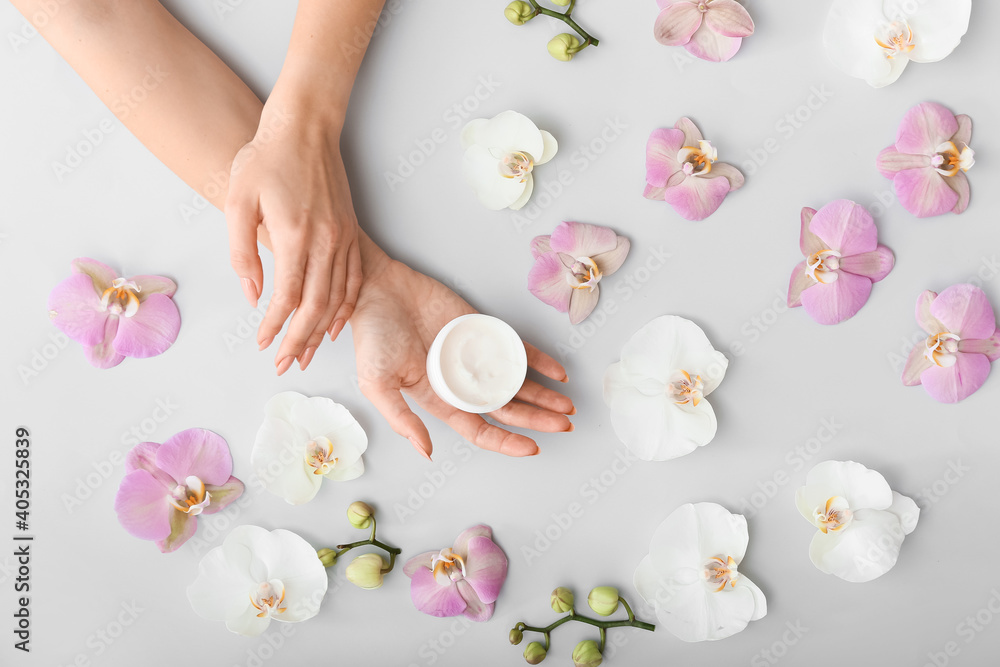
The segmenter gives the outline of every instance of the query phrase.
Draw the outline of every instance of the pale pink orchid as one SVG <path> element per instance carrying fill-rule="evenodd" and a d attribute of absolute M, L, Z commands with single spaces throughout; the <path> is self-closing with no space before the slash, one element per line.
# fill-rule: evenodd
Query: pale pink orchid
<path fill-rule="evenodd" d="M 673 129 L 658 129 L 653 131 L 647 143 L 646 170 L 646 187 L 643 194 L 647 199 L 667 202 L 685 219 L 695 221 L 704 219 L 716 211 L 729 193 L 744 185 L 744 176 L 735 166 L 717 161 L 718 155 L 717 149 L 704 137 L 692 121 L 685 117 L 679 120 Z"/>
<path fill-rule="evenodd" d="M 819 324 L 835 324 L 854 316 L 867 301 L 872 289 L 872 284 L 886 277 L 894 265 L 894 256 L 890 249 L 878 243 L 876 227 L 870 213 L 851 200 L 835 200 L 817 211 L 808 207 L 802 208 L 801 217 L 800 248 L 806 259 L 798 264 L 793 271 L 789 285 L 788 302 L 789 307 L 803 306 L 808 314 Z"/>
<path fill-rule="evenodd" d="M 983 291 L 972 284 L 957 284 L 946 289 L 940 294 L 930 291 L 923 292 L 918 299 L 916 307 L 916 321 L 929 335 L 925 342 L 915 345 L 908 358 L 902 377 L 903 383 L 908 386 L 922 384 L 933 399 L 943 403 L 956 403 L 971 395 L 984 384 L 989 374 L 992 362 L 1000 358 L 1000 336 L 994 311 Z"/>
<path fill-rule="evenodd" d="M 114 504 L 121 525 L 132 535 L 141 539 L 154 540 L 162 553 L 173 552 L 196 533 L 198 514 L 212 514 L 225 508 L 243 493 L 244 483 L 231 475 L 233 465 L 229 447 L 225 440 L 216 433 L 203 429 L 193 428 L 178 433 L 162 444 L 145 442 L 135 446 L 128 454 L 125 462 L 126 474 L 119 487 Z"/>
<path fill-rule="evenodd" d="M 559 224 L 550 236 L 538 236 L 530 243 L 535 262 L 528 276 L 529 290 L 540 300 L 562 312 L 569 312 L 571 324 L 578 324 L 588 317 L 597 305 L 600 291 L 599 284 L 603 278 L 616 272 L 625 260 L 630 248 L 629 240 L 606 227 L 567 221 Z"/>
<path fill-rule="evenodd" d="M 716 62 L 727 61 L 737 53 L 744 38 L 754 33 L 754 23 L 746 9 L 736 0 L 656 0 L 661 9 L 654 26 L 654 34 L 658 42 L 670 46 L 683 46 L 689 53 L 704 60 Z"/>
<path fill-rule="evenodd" d="M 70 338 L 84 345 L 86 358 L 94 367 L 105 368 L 116 366 L 126 357 L 144 358 L 159 355 L 171 346 L 176 339 L 180 325 L 179 311 L 171 298 L 176 290 L 176 284 L 168 278 L 144 275 L 128 278 L 120 277 L 109 267 L 93 259 L 77 258 L 71 264 L 74 275 L 57 285 L 49 295 L 48 308 L 53 323 Z"/>
<path fill-rule="evenodd" d="M 448 617 L 463 614 L 472 621 L 480 622 L 488 620 L 493 616 L 494 605 L 507 575 L 508 561 L 503 551 L 493 542 L 490 526 L 477 525 L 461 533 L 452 547 L 421 554 L 409 560 L 403 570 L 411 579 L 411 598 L 418 611 L 437 617 Z"/>
<path fill-rule="evenodd" d="M 970 199 L 970 185 L 965 173 L 975 164 L 974 151 L 969 147 L 972 131 L 972 120 L 966 115 L 955 115 L 942 105 L 926 101 L 908 110 L 899 127 L 895 144 L 884 149 L 877 158 L 877 166 L 882 175 L 892 180 L 899 201 L 909 212 L 921 218 L 939 215 L 949 212 L 962 213 L 968 207 Z"/>

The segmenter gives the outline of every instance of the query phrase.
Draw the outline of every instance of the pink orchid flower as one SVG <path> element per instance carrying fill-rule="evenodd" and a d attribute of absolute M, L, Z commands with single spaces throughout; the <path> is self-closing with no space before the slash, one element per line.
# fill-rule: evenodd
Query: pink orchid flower
<path fill-rule="evenodd" d="M 143 275 L 126 278 L 120 277 L 109 267 L 93 259 L 77 258 L 71 264 L 74 275 L 57 285 L 49 295 L 48 306 L 53 323 L 70 338 L 84 345 L 87 360 L 96 368 L 109 368 L 117 365 L 126 357 L 144 358 L 159 355 L 171 346 L 176 339 L 180 325 L 179 312 L 171 297 L 177 289 L 175 283 L 168 278 Z"/>
<path fill-rule="evenodd" d="M 932 291 L 924 291 L 918 299 L 916 307 L 916 321 L 930 335 L 923 344 L 918 343 L 911 351 L 902 375 L 903 383 L 908 386 L 922 384 L 933 399 L 943 403 L 955 403 L 971 395 L 984 384 L 989 374 L 992 362 L 1000 358 L 1000 337 L 994 312 L 984 292 L 976 286 L 968 284 L 957 284 L 946 289 L 939 295 Z"/>
<path fill-rule="evenodd" d="M 411 597 L 418 611 L 438 617 L 448 617 L 463 614 L 472 621 L 479 622 L 489 620 L 493 614 L 495 601 L 506 578 L 508 561 L 504 553 L 493 541 L 490 526 L 477 525 L 460 534 L 453 547 L 421 554 L 409 560 L 403 570 L 411 579 Z"/>
<path fill-rule="evenodd" d="M 743 174 L 735 167 L 729 164 L 717 161 L 717 150 L 709 141 L 705 141 L 701 133 L 691 120 L 685 117 L 677 122 L 674 129 L 658 129 L 653 131 L 647 143 L 646 176 L 647 185 L 643 194 L 648 199 L 667 202 L 685 219 L 695 221 L 704 219 L 716 211 L 729 193 L 743 186 L 744 180 Z"/>
<path fill-rule="evenodd" d="M 180 432 L 161 444 L 145 442 L 135 446 L 126 457 L 126 474 L 119 487 L 115 500 L 115 510 L 122 526 L 132 535 L 141 539 L 154 540 L 162 553 L 173 552 L 195 534 L 198 514 L 212 514 L 225 508 L 243 493 L 244 483 L 231 475 L 233 464 L 228 444 L 222 437 L 208 430 L 194 428 Z"/>
<path fill-rule="evenodd" d="M 747 10 L 735 0 L 656 0 L 661 10 L 654 26 L 654 35 L 660 43 L 670 46 L 682 46 L 693 55 L 704 60 L 716 62 L 727 61 L 739 51 L 743 38 L 754 34 L 754 24 Z"/>
<path fill-rule="evenodd" d="M 550 236 L 538 236 L 530 243 L 535 262 L 528 276 L 529 291 L 542 301 L 562 312 L 569 312 L 571 324 L 578 324 L 588 317 L 597 305 L 599 297 L 599 284 L 603 277 L 614 273 L 620 268 L 630 249 L 630 241 L 606 227 L 567 221 L 559 224 Z"/>
<path fill-rule="evenodd" d="M 951 211 L 957 214 L 966 210 L 970 200 L 970 185 L 965 173 L 975 164 L 974 152 L 969 146 L 972 130 L 972 120 L 966 115 L 956 116 L 940 104 L 924 102 L 908 110 L 899 127 L 895 144 L 883 150 L 877 158 L 877 166 L 882 175 L 893 180 L 894 188 L 901 204 L 911 213 L 921 218 L 939 215 Z"/>
<path fill-rule="evenodd" d="M 803 306 L 808 314 L 819 324 L 835 324 L 854 316 L 868 300 L 874 282 L 882 280 L 891 270 L 894 264 L 894 256 L 890 249 L 877 243 L 877 230 L 871 216 L 864 208 L 849 200 L 835 200 L 817 211 L 807 207 L 802 209 L 801 216 L 800 249 L 807 259 L 795 266 L 790 280 L 788 302 L 789 307 Z"/>

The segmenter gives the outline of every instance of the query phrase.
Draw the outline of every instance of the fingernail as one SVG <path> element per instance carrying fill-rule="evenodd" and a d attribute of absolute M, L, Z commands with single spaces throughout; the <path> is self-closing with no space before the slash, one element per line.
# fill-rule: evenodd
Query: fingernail
<path fill-rule="evenodd" d="M 572 416 L 577 414 L 577 410 L 575 406 L 573 406 L 570 412 L 566 413 L 568 416 Z"/>
<path fill-rule="evenodd" d="M 280 376 L 284 374 L 289 368 L 294 360 L 294 356 L 285 356 L 277 365 L 277 375 Z"/>
<path fill-rule="evenodd" d="M 274 336 L 269 336 L 259 343 L 259 351 L 266 349 L 271 343 L 274 339 Z"/>
<path fill-rule="evenodd" d="M 568 375 L 569 374 L 565 375 L 563 379 L 559 380 L 561 381 L 559 382 L 566 383 L 569 381 Z"/>
<path fill-rule="evenodd" d="M 241 278 L 241 283 L 245 296 L 252 307 L 256 307 L 259 296 L 256 285 L 250 278 Z"/>
<path fill-rule="evenodd" d="M 408 438 L 418 452 L 423 456 L 429 461 L 432 461 L 431 456 L 427 453 L 419 442 L 415 437 L 410 437 Z"/>
<path fill-rule="evenodd" d="M 335 340 L 344 327 L 347 322 L 343 319 L 337 319 L 334 323 L 330 332 L 330 337 L 331 341 Z"/>
<path fill-rule="evenodd" d="M 299 362 L 300 370 L 304 371 L 311 361 L 317 349 L 316 347 L 308 347 L 299 358 Z"/>
<path fill-rule="evenodd" d="M 564 432 L 572 432 L 576 429 L 575 428 L 574 424 L 570 423 L 569 427 L 567 429 L 566 428 Z"/>

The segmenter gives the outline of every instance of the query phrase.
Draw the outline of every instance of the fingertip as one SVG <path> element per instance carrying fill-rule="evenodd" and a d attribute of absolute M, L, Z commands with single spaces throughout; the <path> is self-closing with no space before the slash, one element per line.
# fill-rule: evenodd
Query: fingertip
<path fill-rule="evenodd" d="M 409 436 L 409 440 L 416 450 L 419 453 L 429 461 L 432 461 L 431 455 L 432 447 L 430 441 L 425 444 L 420 442 L 416 436 Z"/>
<path fill-rule="evenodd" d="M 576 405 L 571 405 L 571 410 L 565 414 L 569 416 L 572 416 L 577 414 L 577 410 L 575 406 Z"/>
<path fill-rule="evenodd" d="M 302 354 L 299 359 L 300 370 L 304 371 L 309 365 L 317 349 L 316 347 L 308 347 Z"/>
<path fill-rule="evenodd" d="M 293 356 L 289 355 L 281 359 L 276 366 L 277 374 L 279 376 L 283 375 L 290 367 L 294 360 Z"/>
<path fill-rule="evenodd" d="M 336 340 L 346 324 L 346 319 L 337 319 L 333 324 L 329 332 L 331 341 Z"/>
<path fill-rule="evenodd" d="M 563 432 L 572 432 L 575 430 L 575 426 L 571 421 L 569 425 L 569 427 Z"/>
<path fill-rule="evenodd" d="M 256 308 L 257 306 L 260 294 L 260 287 L 251 279 L 244 276 L 241 280 L 241 285 L 245 296 L 251 307 Z"/>

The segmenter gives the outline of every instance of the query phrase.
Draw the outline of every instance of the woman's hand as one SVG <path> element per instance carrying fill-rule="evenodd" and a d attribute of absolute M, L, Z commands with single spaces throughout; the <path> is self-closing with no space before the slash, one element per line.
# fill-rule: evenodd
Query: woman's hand
<path fill-rule="evenodd" d="M 263 288 L 263 274 L 257 247 L 258 227 L 263 227 L 272 244 L 275 266 L 273 292 L 257 338 L 260 349 L 268 347 L 290 317 L 290 322 L 275 359 L 278 376 L 286 372 L 296 358 L 303 370 L 307 367 L 326 332 L 335 339 L 353 313 L 362 279 L 357 222 L 339 146 L 341 120 L 303 104 L 287 103 L 277 88 L 266 104 L 255 138 L 240 150 L 233 163 L 225 213 L 229 231 L 231 264 L 241 280 L 247 299 L 255 306 Z"/>
<path fill-rule="evenodd" d="M 426 377 L 427 352 L 439 329 L 456 317 L 477 311 L 444 285 L 389 258 L 363 235 L 361 242 L 365 261 L 365 281 L 351 322 L 360 388 L 398 434 L 409 439 L 420 453 L 429 458 L 432 448 L 429 433 L 420 418 L 411 411 L 400 391 L 405 391 L 423 408 L 449 425 L 464 438 L 482 448 L 513 456 L 530 456 L 538 453 L 538 447 L 532 439 L 488 423 L 480 415 L 459 411 L 436 396 Z M 488 415 L 502 424 L 544 432 L 571 432 L 574 428 L 567 416 L 576 412 L 569 398 L 528 378 L 512 402 Z M 563 382 L 567 380 L 564 368 L 554 359 L 526 343 L 528 364 L 545 376 Z"/>

